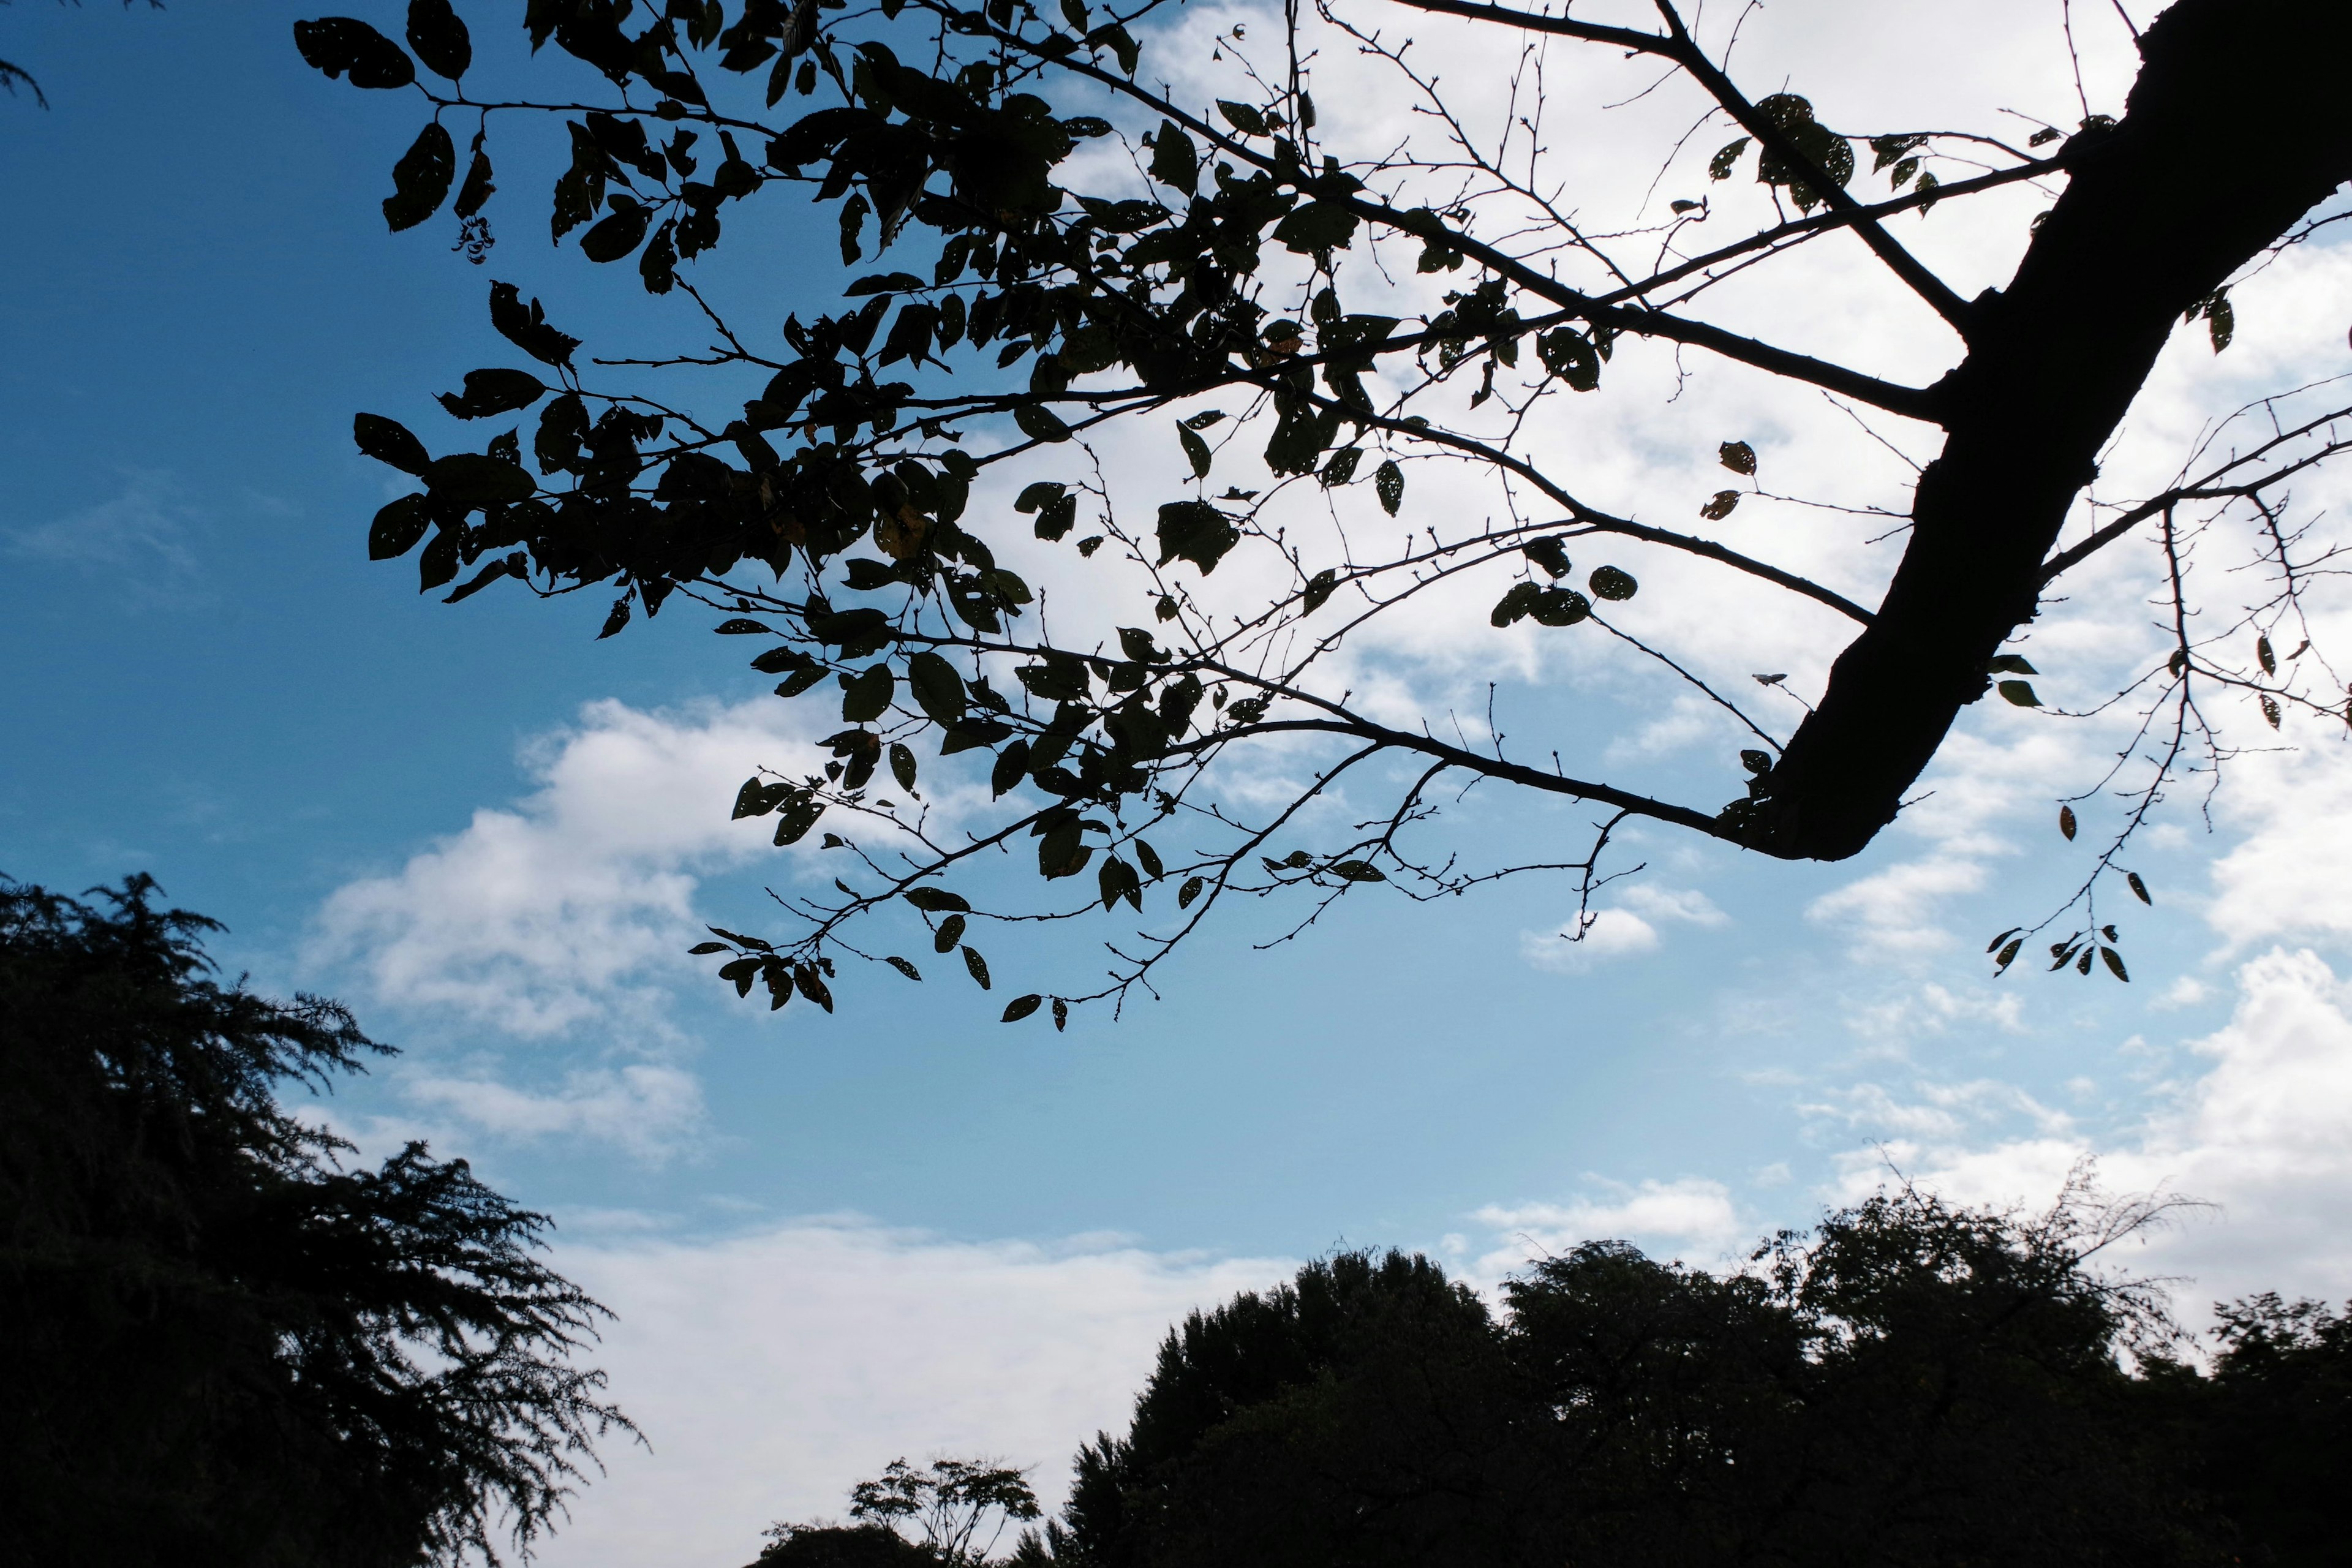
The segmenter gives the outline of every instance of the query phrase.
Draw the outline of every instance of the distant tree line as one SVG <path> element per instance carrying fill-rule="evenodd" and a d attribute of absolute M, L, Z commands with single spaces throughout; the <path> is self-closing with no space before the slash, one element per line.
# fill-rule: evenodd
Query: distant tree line
<path fill-rule="evenodd" d="M 1082 1447 L 1067 1510 L 1012 1553 L 1019 1568 L 1713 1568 L 1738 1564 L 1948 1568 L 2238 1563 L 2305 1567 L 2352 1563 L 2352 1319 L 2267 1294 L 2224 1308 L 2203 1370 L 2164 1315 L 2161 1292 L 2101 1268 L 2102 1249 L 2152 1217 L 2148 1205 L 2099 1208 L 2074 1198 L 2039 1219 L 1958 1208 L 1907 1188 L 1879 1196 L 1759 1247 L 1747 1270 L 1718 1277 L 1604 1240 L 1540 1261 L 1503 1287 L 1499 1311 L 1423 1257 L 1351 1251 L 1305 1267 L 1291 1283 L 1191 1317 L 1167 1338 L 1127 1431 Z M 772 1568 L 898 1568 L 948 1555 L 882 1534 L 872 1521 L 849 1529 L 787 1531 L 761 1563 Z"/>
<path fill-rule="evenodd" d="M 532 1544 L 557 1519 L 599 1436 L 635 1429 L 602 1395 L 604 1374 L 570 1365 L 603 1309 L 534 1257 L 548 1225 L 415 1142 L 372 1167 L 348 1143 L 288 1112 L 278 1096 L 300 1085 L 319 1089 L 385 1052 L 338 1003 L 307 995 L 280 1003 L 216 980 L 201 944 L 216 922 L 156 906 L 154 882 L 137 876 L 86 902 L 0 878 L 0 1563 L 54 1568 L 404 1568 Z"/>

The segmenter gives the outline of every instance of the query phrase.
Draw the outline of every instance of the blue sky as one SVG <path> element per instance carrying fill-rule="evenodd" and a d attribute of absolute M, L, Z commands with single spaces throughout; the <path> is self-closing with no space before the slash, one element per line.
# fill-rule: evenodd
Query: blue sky
<path fill-rule="evenodd" d="M 1008 1028 L 961 978 L 858 980 L 841 1016 L 772 1019 L 666 956 L 597 979 L 588 956 L 523 945 L 478 963 L 463 945 L 491 916 L 418 901 L 469 880 L 495 841 L 559 865 L 667 880 L 698 919 L 755 919 L 765 863 L 699 826 L 650 847 L 611 824 L 653 809 L 715 824 L 747 765 L 678 761 L 643 801 L 599 756 L 702 757 L 767 724 L 763 683 L 686 607 L 600 643 L 601 603 L 542 605 L 494 592 L 446 609 L 362 545 L 385 476 L 350 447 L 354 409 L 411 416 L 486 357 L 485 281 L 507 277 L 598 327 L 646 321 L 647 305 L 535 239 L 544 185 L 520 151 L 501 161 L 500 247 L 487 269 L 450 254 L 442 224 L 387 237 L 375 209 L 415 115 L 402 95 L 351 92 L 300 66 L 284 4 L 179 0 L 165 13 L 25 4 L 0 11 L 0 54 L 37 71 L 52 107 L 0 100 L 0 176 L 13 234 L 0 272 L 0 871 L 65 889 L 152 870 L 177 901 L 228 921 L 217 955 L 266 986 L 341 994 L 405 1058 L 338 1097 L 336 1120 L 371 1144 L 417 1132 L 564 1222 L 613 1299 L 688 1254 L 710 1269 L 775 1236 L 824 1236 L 915 1274 L 965 1247 L 1057 1281 L 1095 1247 L 1155 1284 L 1139 1295 L 1070 1273 L 1054 1308 L 1007 1324 L 1120 1324 L 1119 1366 L 1139 1366 L 1153 1315 L 1276 1260 L 1351 1241 L 1433 1247 L 1489 1273 L 1510 1238 L 1612 1227 L 1711 1261 L 1743 1237 L 1807 1218 L 1893 1158 L 1979 1193 L 2045 1194 L 2053 1161 L 2093 1151 L 2133 1176 L 2241 1171 L 2212 1160 L 2216 1073 L 2301 1039 L 2322 1083 L 2352 1083 L 2333 976 L 2347 932 L 2331 743 L 2258 766 L 2210 833 L 2184 808 L 2141 859 L 2160 904 L 2131 923 L 2132 986 L 1986 971 L 1981 942 L 2080 874 L 2049 821 L 2092 742 L 2050 740 L 2029 715 L 1976 710 L 1924 816 L 1844 866 L 1792 868 L 1656 833 L 1632 847 L 1650 868 L 1613 900 L 1615 945 L 1567 963 L 1548 940 L 1573 906 L 1564 886 L 1530 880 L 1437 906 L 1361 900 L 1298 942 L 1260 953 L 1248 920 L 1213 932 L 1124 1021 Z M 2229 1233 L 2202 1232 L 2212 1278 L 2346 1282 L 2344 1236 L 2320 1220 L 2266 1228 L 2260 1182 L 2246 1175 Z M 789 213 L 746 235 L 730 284 L 819 296 L 834 279 L 828 231 L 805 243 Z M 1539 683 L 1514 689 L 1523 724 L 1623 730 L 1671 699 L 1647 689 L 1580 693 Z M 1475 796 L 1453 820 L 1474 850 L 1574 833 L 1588 813 L 1495 795 Z M 554 949 L 623 936 L 675 955 L 677 921 L 623 894 L 588 925 L 540 932 Z M 461 985 L 517 974 L 567 1021 L 520 1024 Z M 2244 307 L 2253 374 L 2316 352 Z M 2329 250 L 2275 286 L 2344 306 L 2347 268 Z M 1083 1430 L 1060 1405 L 1024 1415 L 1051 1470 Z M 919 1431 L 857 1427 L 871 1389 L 808 1428 L 922 1447 Z M 745 1480 L 731 1499 L 824 1493 L 827 1457 L 806 1477 Z M 2183 357 L 2164 395 L 2192 406 L 2204 362 Z M 1687 758 L 1635 749 L 1627 766 L 1673 777 Z M 999 972 L 1053 958 L 1003 942 Z M 1095 1379 L 1085 1409 L 1125 1397 Z M 850 1337 L 828 1359 L 882 1353 Z"/>

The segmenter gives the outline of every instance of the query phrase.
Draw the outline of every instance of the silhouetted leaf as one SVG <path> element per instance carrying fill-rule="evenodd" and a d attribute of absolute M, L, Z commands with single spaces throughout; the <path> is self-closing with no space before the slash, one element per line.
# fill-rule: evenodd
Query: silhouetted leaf
<path fill-rule="evenodd" d="M 1019 1021 L 1036 1012 L 1043 1004 L 1043 997 L 1036 994 L 1029 994 L 1017 998 L 1008 1004 L 1003 1014 L 1001 1021 L 1008 1024 Z"/>
<path fill-rule="evenodd" d="M 1719 461 L 1724 468 L 1745 476 L 1752 476 L 1757 472 L 1758 463 L 1757 456 L 1752 447 L 1745 441 L 1727 441 L 1720 445 L 1718 452 Z"/>
<path fill-rule="evenodd" d="M 421 441 L 398 422 L 374 414 L 362 413 L 354 416 L 353 429 L 355 443 L 362 453 L 412 475 L 422 477 L 432 460 Z"/>
<path fill-rule="evenodd" d="M 331 16 L 293 24 L 293 33 L 299 52 L 306 62 L 332 79 L 347 75 L 352 86 L 384 90 L 406 86 L 415 81 L 415 67 L 405 53 L 367 23 L 350 17 Z"/>
<path fill-rule="evenodd" d="M 393 169 L 394 194 L 381 204 L 388 226 L 394 233 L 413 227 L 435 215 L 446 198 L 456 174 L 455 146 L 446 129 L 436 121 L 427 123 Z"/>
<path fill-rule="evenodd" d="M 464 76 L 471 62 L 470 38 L 465 24 L 456 14 L 449 0 L 410 0 L 407 11 L 406 38 L 417 59 L 438 75 L 454 80 Z"/>
<path fill-rule="evenodd" d="M 910 980 L 919 983 L 923 978 L 916 965 L 903 957 L 896 955 L 886 956 L 885 962 Z"/>
<path fill-rule="evenodd" d="M 1997 689 L 2003 699 L 2013 705 L 2029 708 L 2038 708 L 2042 704 L 2031 684 L 2025 680 L 2012 679 L 2000 682 Z"/>
<path fill-rule="evenodd" d="M 430 525 L 425 496 L 415 494 L 395 500 L 378 510 L 370 528 L 368 545 L 371 560 L 388 560 L 404 555 L 421 540 Z"/>
<path fill-rule="evenodd" d="M 1619 602 L 1629 600 L 1638 592 L 1638 582 L 1629 574 L 1612 565 L 1603 565 L 1594 570 L 1588 578 L 1588 584 L 1595 597 L 1609 601 Z"/>
<path fill-rule="evenodd" d="M 984 958 L 974 949 L 967 945 L 961 950 L 968 972 L 983 991 L 992 988 L 989 970 Z"/>
<path fill-rule="evenodd" d="M 2071 805 L 2062 805 L 2058 818 L 2060 832 L 2070 842 L 2076 837 L 2078 826 L 2076 816 Z"/>
<path fill-rule="evenodd" d="M 902 896 L 910 905 L 928 913 L 954 912 L 969 912 L 971 907 L 966 899 L 947 889 L 926 886 L 919 886 L 908 889 Z"/>

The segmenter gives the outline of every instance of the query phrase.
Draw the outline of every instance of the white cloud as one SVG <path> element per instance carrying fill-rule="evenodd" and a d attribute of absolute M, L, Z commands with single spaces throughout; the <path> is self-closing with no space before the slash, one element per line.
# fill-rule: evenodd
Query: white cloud
<path fill-rule="evenodd" d="M 814 770 L 819 760 L 783 703 L 766 699 L 730 708 L 705 704 L 650 714 L 608 700 L 585 706 L 576 727 L 533 742 L 524 761 L 540 788 L 510 809 L 479 808 L 467 828 L 413 856 L 397 873 L 354 881 L 333 893 L 320 912 L 311 962 L 355 965 L 382 1001 L 440 1008 L 523 1037 L 554 1035 L 594 1018 L 653 1026 L 654 981 L 684 973 L 683 949 L 701 934 L 691 900 L 703 875 L 765 854 L 772 824 L 728 819 L 735 790 L 761 765 L 792 774 Z"/>
<path fill-rule="evenodd" d="M 1748 1225 L 1723 1183 L 1696 1176 L 1668 1181 L 1645 1180 L 1633 1186 L 1591 1178 L 1604 1196 L 1580 1198 L 1570 1203 L 1490 1205 L 1475 1212 L 1476 1221 L 1502 1236 L 1501 1245 L 1478 1260 L 1475 1272 L 1491 1279 L 1508 1273 L 1531 1258 L 1564 1252 L 1587 1240 L 1626 1238 L 1659 1254 L 1693 1255 L 1693 1261 L 1709 1265 L 1749 1237 Z"/>
<path fill-rule="evenodd" d="M 749 1562 L 771 1521 L 840 1515 L 848 1486 L 900 1456 L 985 1454 L 1029 1467 L 1041 1497 L 1058 1507 L 1076 1446 L 1102 1428 L 1123 1429 L 1162 1336 L 1188 1310 L 1285 1278 L 1295 1266 L 1277 1260 L 1216 1260 L 1118 1247 L 955 1242 L 846 1221 L 811 1220 L 709 1243 L 646 1238 L 560 1246 L 554 1264 L 619 1314 L 593 1359 L 613 1373 L 612 1394 L 646 1430 L 651 1451 L 607 1445 L 609 1473 L 573 1500 L 572 1521 L 539 1560 L 550 1568 L 650 1568 L 656 1563 Z"/>
<path fill-rule="evenodd" d="M 2188 1048 L 2205 1069 L 2157 1086 L 2156 1109 L 2120 1131 L 2098 1137 L 2011 1087 L 1984 1082 L 1917 1086 L 1904 1096 L 1865 1084 L 1817 1109 L 1880 1141 L 1845 1155 L 1841 1195 L 1851 1197 L 1878 1183 L 1890 1163 L 1924 1184 L 1969 1202 L 2046 1204 L 2077 1159 L 2095 1157 L 2105 1185 L 2118 1192 L 2165 1192 L 2217 1204 L 2219 1212 L 2150 1238 L 2140 1266 L 2185 1277 L 2180 1303 L 2193 1315 L 2202 1302 L 2265 1289 L 2341 1297 L 2352 1293 L 2352 1237 L 2343 1217 L 2352 1211 L 2352 991 L 2315 952 L 2275 949 L 2243 964 L 2235 975 L 2238 1001 L 2229 1024 Z M 2146 1055 L 2146 1045 L 2134 1039 L 2118 1055 Z"/>
<path fill-rule="evenodd" d="M 1662 944 L 1660 924 L 1684 923 L 1713 928 L 1727 923 L 1729 918 L 1701 891 L 1636 883 L 1624 888 L 1618 903 L 1592 912 L 1578 938 L 1570 938 L 1573 921 L 1553 931 L 1527 931 L 1520 934 L 1519 950 L 1523 959 L 1535 967 L 1558 973 L 1582 973 L 1601 963 L 1654 951 Z"/>
<path fill-rule="evenodd" d="M 7 554 L 27 562 L 77 568 L 87 574 L 102 574 L 118 591 L 127 590 L 135 602 L 186 601 L 200 595 L 201 568 L 190 536 L 194 515 L 170 475 L 147 470 L 127 473 L 116 496 L 68 515 L 40 523 L 0 531 Z"/>
<path fill-rule="evenodd" d="M 620 1066 L 573 1070 L 551 1090 L 520 1088 L 482 1070 L 470 1075 L 427 1072 L 403 1075 L 399 1084 L 404 1098 L 422 1110 L 452 1118 L 492 1137 L 526 1142 L 569 1136 L 614 1144 L 643 1161 L 657 1162 L 688 1149 L 704 1124 L 704 1103 L 698 1079 L 677 1066 L 655 1062 L 637 1062 Z"/>

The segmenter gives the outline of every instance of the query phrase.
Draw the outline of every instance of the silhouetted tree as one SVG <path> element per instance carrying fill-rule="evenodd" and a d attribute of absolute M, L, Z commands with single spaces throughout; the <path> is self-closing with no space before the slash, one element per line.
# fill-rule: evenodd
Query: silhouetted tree
<path fill-rule="evenodd" d="M 402 46 L 350 16 L 297 24 L 305 58 L 362 88 L 416 89 L 432 117 L 394 171 L 387 222 L 410 228 L 454 199 L 463 248 L 487 255 L 492 126 L 542 116 L 565 122 L 570 164 L 553 186 L 553 236 L 681 300 L 690 342 L 594 360 L 513 284 L 490 286 L 490 322 L 535 368 L 484 367 L 439 401 L 463 421 L 540 409 L 536 428 L 440 454 L 391 418 L 359 416 L 359 447 L 419 483 L 374 519 L 373 555 L 420 553 L 422 585 L 458 600 L 509 578 L 543 595 L 617 586 L 604 635 L 683 595 L 724 614 L 719 631 L 769 638 L 753 667 L 841 709 L 822 773 L 747 780 L 735 810 L 844 853 L 834 891 L 782 897 L 795 921 L 779 938 L 717 931 L 726 981 L 831 1009 L 837 958 L 888 955 L 889 939 L 850 935 L 864 915 L 919 910 L 935 947 L 991 985 L 973 925 L 1153 907 L 1151 930 L 1118 938 L 1103 980 L 1015 997 L 1005 1020 L 1125 995 L 1221 906 L 1290 894 L 1300 921 L 1374 883 L 1426 900 L 1529 869 L 1567 873 L 1588 900 L 1612 832 L 1643 818 L 1786 859 L 1852 857 L 1892 820 L 1963 708 L 1990 694 L 2040 706 L 2014 637 L 2083 563 L 2126 541 L 2173 641 L 2127 689 L 2144 729 L 2107 782 L 2126 802 L 2096 839 L 2051 966 L 2126 973 L 2103 891 L 2148 889 L 2115 860 L 2172 777 L 2223 756 L 2199 701 L 2212 693 L 2345 721 L 2345 691 L 2310 651 L 2298 595 L 2331 547 L 2288 515 L 2288 481 L 2343 449 L 2347 411 L 2332 385 L 2266 400 L 2212 435 L 2148 494 L 2083 498 L 2168 335 L 2186 319 L 2229 342 L 2231 280 L 2341 214 L 2313 215 L 2352 173 L 2351 10 L 2339 0 L 2177 0 L 2142 31 L 2121 3 L 2096 12 L 2142 58 L 2127 103 L 2074 122 L 1832 129 L 1837 81 L 1742 85 L 1727 65 L 1735 37 L 1780 15 L 1626 3 L 1600 16 L 1467 0 L 1317 0 L 1201 37 L 1163 0 L 528 0 L 522 26 L 592 71 L 548 88 L 473 82 L 470 35 L 446 0 L 412 0 Z M 1840 554 L 1806 576 L 1727 525 L 1759 486 L 1757 449 L 1733 431 L 1692 432 L 1728 473 L 1685 527 L 1643 520 L 1690 511 L 1569 468 L 1550 412 L 1651 355 L 1690 375 L 1734 366 L 1853 409 L 1856 440 L 1919 447 L 1916 486 L 1861 507 Z M 1454 717 L 1341 654 L 1432 605 L 1553 637 L 1619 640 L 1721 715 L 1724 806 L 1671 801 L 1601 777 L 1610 735 Z M 1792 728 L 1747 704 L 1787 697 L 1723 687 L 1635 608 L 1636 567 L 1671 559 L 1747 585 L 1757 616 L 1791 605 L 1834 668 Z M 691 268 L 755 196 L 810 189 L 835 212 L 844 267 L 891 253 L 811 321 Z M 1923 385 L 1827 354 L 1722 285 L 1767 276 L 1831 299 L 1899 289 L 1949 368 Z M 1485 780 L 1600 807 L 1591 839 L 1473 865 L 1428 828 L 1444 792 Z M 2052 201 L 2014 239 L 2012 280 L 1964 299 L 1900 237 L 1982 231 L 1983 198 L 2013 186 Z M 917 790 L 920 746 L 976 754 L 1003 806 L 940 826 Z M 1496 75 L 1440 84 L 1399 27 L 1490 29 Z M 1076 550 L 1057 616 L 1001 557 L 1030 534 Z M 1561 138 L 1657 176 L 1586 194 L 1549 151 Z M 1026 844 L 1046 888 L 1030 899 L 962 875 Z M 1684 116 L 1660 136 L 1561 115 L 1623 99 Z M 1138 479 L 1129 426 L 1143 418 L 1191 479 Z M 2250 563 L 2263 586 L 2240 612 L 2200 599 L 2196 584 Z M 1597 75 L 1564 107 L 1546 48 L 1591 51 Z M 814 280 L 831 232 L 788 242 L 794 280 Z M 1352 826 L 1301 816 L 1347 787 Z M 1905 542 L 1890 574 L 1865 544 L 1893 529 Z M 975 485 L 1027 479 L 1008 511 Z M 1994 939 L 2005 970 L 2033 931 Z"/>
<path fill-rule="evenodd" d="M 1349 1253 L 1307 1267 L 1292 1285 L 1191 1318 L 1166 1343 L 1129 1430 L 1081 1448 L 1069 1504 L 1033 1555 L 1071 1568 L 1184 1568 L 1254 1564 L 1667 1565 L 2040 1565 L 2341 1562 L 2330 1519 L 2352 1407 L 2344 1373 L 2344 1319 L 2265 1299 L 2228 1310 L 2212 1375 L 2189 1371 L 2155 1290 L 2100 1268 L 2104 1247 L 2153 1217 L 2148 1205 L 2097 1206 L 2079 1190 L 2039 1220 L 1954 1208 L 1912 1190 L 1883 1195 L 1758 1249 L 1748 1270 L 1717 1278 L 1603 1241 L 1540 1261 L 1505 1286 L 1499 1320 L 1424 1258 Z"/>
<path fill-rule="evenodd" d="M 152 880 L 136 876 L 89 903 L 0 879 L 0 1557 L 11 1563 L 116 1568 L 401 1568 L 493 1552 L 501 1534 L 526 1550 L 554 1521 L 598 1435 L 634 1427 L 599 1395 L 604 1374 L 568 1364 L 603 1310 L 533 1257 L 547 1223 L 414 1142 L 373 1169 L 349 1163 L 352 1145 L 291 1115 L 278 1096 L 295 1085 L 320 1090 L 388 1048 L 366 1037 L 342 1005 L 313 995 L 279 1003 L 215 980 L 201 943 L 215 921 L 156 906 Z"/>
<path fill-rule="evenodd" d="M 987 1562 L 1007 1527 L 1040 1518 L 1040 1509 L 1023 1471 L 985 1460 L 940 1458 L 919 1469 L 902 1458 L 893 1460 L 879 1478 L 859 1481 L 849 1491 L 851 1525 L 778 1522 L 767 1531 L 772 1542 L 757 1561 L 793 1568 L 891 1568 L 895 1565 L 929 1563 L 938 1568 L 975 1568 Z M 899 1533 L 903 1527 L 920 1532 L 919 1542 Z"/>

